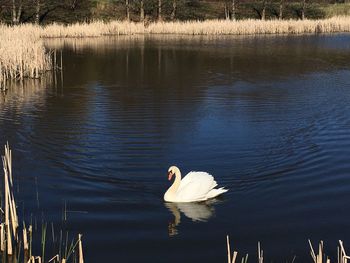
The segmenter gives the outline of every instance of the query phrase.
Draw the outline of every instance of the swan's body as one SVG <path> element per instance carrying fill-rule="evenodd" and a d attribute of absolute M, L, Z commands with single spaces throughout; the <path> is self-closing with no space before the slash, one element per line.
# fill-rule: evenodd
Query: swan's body
<path fill-rule="evenodd" d="M 172 185 L 166 192 L 164 195 L 164 200 L 168 202 L 195 202 L 204 201 L 208 199 L 213 198 L 219 195 L 228 191 L 227 189 L 221 188 L 216 189 L 217 184 L 212 175 L 205 172 L 191 172 L 186 175 L 182 180 L 181 177 L 181 171 L 175 166 L 171 166 L 168 171 L 169 180 L 171 180 L 172 176 L 175 175 L 175 179 Z"/>

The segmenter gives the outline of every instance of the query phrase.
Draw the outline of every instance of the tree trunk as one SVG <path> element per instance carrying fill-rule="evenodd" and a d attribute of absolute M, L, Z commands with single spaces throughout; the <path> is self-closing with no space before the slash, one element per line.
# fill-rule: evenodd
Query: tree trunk
<path fill-rule="evenodd" d="M 125 1 L 126 7 L 126 17 L 127 21 L 130 21 L 130 13 L 129 4 L 129 0 L 125 0 L 126 2 Z"/>
<path fill-rule="evenodd" d="M 16 9 L 16 5 L 15 0 L 12 0 L 12 23 L 15 24 L 19 24 L 21 15 L 22 13 L 22 3 L 20 0 L 19 6 L 17 11 Z"/>
<path fill-rule="evenodd" d="M 236 5 L 235 0 L 232 0 L 232 4 L 231 11 L 232 12 L 231 15 L 231 20 L 236 20 Z"/>
<path fill-rule="evenodd" d="M 228 20 L 230 19 L 229 14 L 229 10 L 227 6 L 227 2 L 225 0 L 224 12 L 225 10 L 225 19 Z"/>
<path fill-rule="evenodd" d="M 175 18 L 177 5 L 176 0 L 173 0 L 173 7 L 171 15 L 171 20 L 174 20 Z"/>
<path fill-rule="evenodd" d="M 305 18 L 305 14 L 306 0 L 302 0 L 302 4 L 301 15 L 301 19 L 304 20 Z"/>
<path fill-rule="evenodd" d="M 144 11 L 144 0 L 141 0 L 140 3 L 140 21 L 143 22 L 144 22 L 144 17 L 145 19 L 144 14 L 145 14 Z"/>
<path fill-rule="evenodd" d="M 36 0 L 36 10 L 35 23 L 38 24 L 39 24 L 40 20 L 40 0 Z"/>
<path fill-rule="evenodd" d="M 12 23 L 15 24 L 16 24 L 16 9 L 15 0 L 12 0 Z"/>
<path fill-rule="evenodd" d="M 162 1 L 160 0 L 158 0 L 158 20 L 159 22 L 162 21 Z"/>
<path fill-rule="evenodd" d="M 263 0 L 263 8 L 261 14 L 261 20 L 265 20 L 266 14 L 266 3 L 267 5 L 266 0 Z"/>
<path fill-rule="evenodd" d="M 282 20 L 283 18 L 283 12 L 284 4 L 284 0 L 280 0 L 279 13 L 279 20 Z"/>

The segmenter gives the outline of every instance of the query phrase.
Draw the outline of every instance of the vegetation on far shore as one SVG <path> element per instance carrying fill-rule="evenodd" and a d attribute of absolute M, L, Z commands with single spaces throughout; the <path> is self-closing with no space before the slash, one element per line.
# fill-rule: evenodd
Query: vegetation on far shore
<path fill-rule="evenodd" d="M 170 34 L 193 35 L 246 35 L 269 34 L 293 34 L 350 32 L 350 16 L 348 17 L 337 17 L 319 20 L 266 20 L 262 21 L 253 19 L 232 21 L 228 20 L 185 21 L 165 22 L 153 22 L 148 24 L 123 21 L 115 21 L 105 22 L 99 21 L 91 23 L 83 23 L 68 25 L 53 24 L 42 28 L 37 28 L 40 32 L 40 36 L 45 38 L 60 37 L 93 37 L 109 35 L 123 35 L 146 34 Z"/>
<path fill-rule="evenodd" d="M 108 21 L 115 20 L 128 20 L 136 22 L 169 21 L 201 20 L 214 19 L 236 19 L 240 20 L 253 19 L 322 19 L 337 16 L 350 15 L 350 0 L 239 0 L 44 0 L 3 0 L 0 4 L 0 23 L 10 24 L 31 23 L 35 23 L 43 25 L 55 22 L 59 23 L 70 24 L 77 22 L 90 22 L 98 20 Z"/>
<path fill-rule="evenodd" d="M 112 21 L 108 22 L 98 21 L 90 23 L 77 23 L 69 25 L 57 24 L 53 24 L 45 26 L 41 26 L 33 24 L 27 24 L 12 26 L 0 25 L 0 36 L 2 41 L 0 43 L 0 90 L 6 90 L 6 81 L 13 79 L 16 80 L 22 80 L 25 78 L 39 78 L 46 72 L 57 68 L 57 60 L 56 56 L 52 56 L 49 51 L 45 50 L 43 38 L 61 37 L 95 37 L 107 35 L 159 34 L 207 35 L 247 35 L 270 34 L 289 34 L 350 32 L 350 16 L 345 16 L 319 20 L 265 20 L 263 21 L 251 19 L 245 20 L 217 20 L 195 21 L 153 22 L 147 24 L 139 22 L 117 21 Z"/>

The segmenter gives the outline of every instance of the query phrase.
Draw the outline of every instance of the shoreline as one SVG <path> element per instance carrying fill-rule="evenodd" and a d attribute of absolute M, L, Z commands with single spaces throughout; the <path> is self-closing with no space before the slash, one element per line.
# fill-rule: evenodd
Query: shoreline
<path fill-rule="evenodd" d="M 148 35 L 159 34 L 182 35 L 213 35 L 217 36 L 226 35 L 273 35 L 290 34 L 294 35 L 299 34 L 343 33 L 350 32 L 350 15 L 343 17 L 336 17 L 318 20 L 257 20 L 253 19 L 241 20 L 216 20 L 194 21 L 160 22 L 154 22 L 147 24 L 136 22 L 118 21 L 118 20 L 107 22 L 98 21 L 90 23 L 79 23 L 68 25 L 53 24 L 41 28 L 40 37 L 49 38 L 86 37 L 94 37 L 112 35 Z"/>
<path fill-rule="evenodd" d="M 108 22 L 98 21 L 90 23 L 77 23 L 69 25 L 52 24 L 44 27 L 32 24 L 24 24 L 16 26 L 12 26 L 0 25 L 0 37 L 2 40 L 0 43 L 0 90 L 5 90 L 7 80 L 22 80 L 25 78 L 40 78 L 45 72 L 54 70 L 57 66 L 54 59 L 44 47 L 44 39 L 55 38 L 84 38 L 93 37 L 129 35 L 150 36 L 150 35 L 197 36 L 262 36 L 266 35 L 273 36 L 279 36 L 309 34 L 323 34 L 346 33 L 350 33 L 350 16 L 344 16 L 318 20 L 256 20 L 252 19 L 244 20 L 211 20 L 201 21 L 155 22 L 147 24 L 136 22 L 119 21 L 117 20 Z"/>

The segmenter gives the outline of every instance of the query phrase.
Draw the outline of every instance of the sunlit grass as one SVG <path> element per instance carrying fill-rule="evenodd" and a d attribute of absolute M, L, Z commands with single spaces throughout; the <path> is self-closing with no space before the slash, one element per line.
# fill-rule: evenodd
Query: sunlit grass
<path fill-rule="evenodd" d="M 247 20 L 229 21 L 225 20 L 214 20 L 198 22 L 189 21 L 187 22 L 176 22 L 152 23 L 145 29 L 147 33 L 154 34 L 176 34 L 199 35 L 247 35 L 270 34 L 294 34 L 319 33 L 350 32 L 350 17 L 336 17 L 322 20 L 266 20 L 264 21 L 251 19 Z"/>
<path fill-rule="evenodd" d="M 111 21 L 109 22 L 97 21 L 90 23 L 77 23 L 69 25 L 56 24 L 52 24 L 44 27 L 39 30 L 41 37 L 50 37 L 48 38 L 57 37 L 64 37 L 62 38 L 71 37 L 96 37 L 106 35 L 122 35 L 141 34 L 145 33 L 145 27 L 143 23 L 138 23 L 123 21 Z"/>
<path fill-rule="evenodd" d="M 333 261 L 326 255 L 323 241 L 320 242 L 316 251 L 315 251 L 313 246 L 310 240 L 308 240 L 309 245 L 310 249 L 310 262 L 317 263 L 329 263 L 333 262 L 340 263 L 347 263 L 350 258 L 346 253 L 344 246 L 343 241 L 339 240 L 339 244 L 337 248 L 337 258 Z M 230 243 L 229 236 L 226 237 L 227 253 L 227 263 L 234 263 L 239 262 L 244 263 L 248 263 L 248 254 L 243 254 L 243 256 L 239 255 L 238 251 L 233 251 L 231 255 L 231 247 Z M 263 263 L 264 261 L 264 251 L 262 250 L 260 242 L 258 242 L 257 249 L 257 260 L 254 262 Z M 293 258 L 292 263 L 296 261 L 296 254 Z M 241 258 L 241 260 L 238 259 Z"/>
<path fill-rule="evenodd" d="M 319 33 L 350 32 L 350 17 L 342 16 L 319 20 L 266 20 L 264 21 L 251 19 L 234 21 L 220 20 L 192 21 L 160 22 L 156 22 L 147 24 L 121 21 L 84 23 L 74 24 L 68 26 L 55 24 L 42 28 L 41 37 L 94 37 L 106 35 L 121 35 L 144 34 L 171 34 L 194 35 L 245 35 L 268 34 L 294 34 Z"/>
<path fill-rule="evenodd" d="M 41 74 L 50 69 L 52 65 L 50 56 L 45 49 L 42 39 L 40 37 L 41 32 L 40 28 L 30 25 L 24 25 L 13 27 L 2 25 L 0 25 L 0 89 L 4 88 L 7 80 L 12 79 L 22 80 L 27 77 L 32 78 L 39 78 Z"/>

